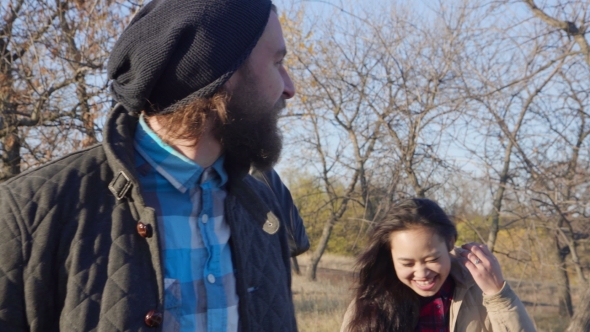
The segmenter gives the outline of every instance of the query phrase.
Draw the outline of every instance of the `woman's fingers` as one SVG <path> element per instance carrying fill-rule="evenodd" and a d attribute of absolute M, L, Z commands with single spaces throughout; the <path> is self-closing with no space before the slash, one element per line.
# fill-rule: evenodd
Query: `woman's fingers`
<path fill-rule="evenodd" d="M 482 244 L 478 246 L 480 247 L 479 248 L 487 255 L 491 257 L 494 257 L 495 258 L 493 254 L 489 249 L 487 245 L 483 244 Z"/>
<path fill-rule="evenodd" d="M 481 260 L 473 253 L 470 251 L 466 251 L 461 254 L 461 255 L 471 262 L 475 265 L 477 265 L 479 264 Z"/>
<path fill-rule="evenodd" d="M 503 286 L 504 282 L 502 275 L 501 269 L 497 260 L 490 250 L 485 245 L 476 243 L 469 243 L 462 246 L 462 248 L 458 253 L 464 258 L 460 261 L 465 265 L 472 275 L 474 279 L 483 292 L 487 294 L 494 294 L 500 291 Z"/>
<path fill-rule="evenodd" d="M 484 252 L 479 246 L 474 246 L 471 248 L 471 252 L 474 257 L 471 258 L 474 259 L 474 264 L 479 265 L 487 267 L 490 265 L 491 257 Z"/>
<path fill-rule="evenodd" d="M 487 245 L 483 244 L 476 244 L 476 245 L 472 247 L 472 252 L 476 253 L 474 254 L 485 256 L 491 262 L 496 262 L 497 260 L 495 256 L 489 249 Z"/>
<path fill-rule="evenodd" d="M 498 261 L 497 260 L 496 258 L 485 244 L 474 243 L 464 244 L 463 247 L 464 249 L 468 250 L 478 257 L 481 260 L 486 262 L 487 265 L 488 261 L 490 264 Z"/>
<path fill-rule="evenodd" d="M 486 245 L 477 243 L 469 243 L 462 246 L 465 249 L 477 254 L 488 256 L 493 256 L 493 255 L 487 247 Z"/>
<path fill-rule="evenodd" d="M 488 266 L 489 264 L 489 259 L 481 250 L 477 250 L 475 246 L 469 246 L 470 250 L 466 249 L 460 253 L 463 257 L 467 258 L 470 262 L 477 266 Z"/>
<path fill-rule="evenodd" d="M 469 260 L 469 259 L 465 257 L 461 257 L 459 260 L 469 271 L 472 275 L 473 277 L 473 275 L 478 273 L 477 268 L 474 263 Z M 475 280 L 475 277 L 474 278 Z"/>

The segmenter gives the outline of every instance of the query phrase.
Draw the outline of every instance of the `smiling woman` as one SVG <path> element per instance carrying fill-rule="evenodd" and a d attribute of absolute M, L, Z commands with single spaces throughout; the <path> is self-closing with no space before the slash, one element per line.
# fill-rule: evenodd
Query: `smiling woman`
<path fill-rule="evenodd" d="M 452 248 L 452 245 L 430 228 L 417 226 L 419 227 L 392 232 L 390 236 L 390 241 L 391 253 L 396 274 L 402 283 L 409 287 L 420 296 L 425 297 L 434 296 L 439 290 L 448 277 L 451 267 L 451 262 L 449 252 L 449 247 Z"/>
<path fill-rule="evenodd" d="M 396 206 L 383 222 L 374 227 L 369 239 L 369 245 L 359 257 L 357 265 L 359 269 L 355 296 L 345 315 L 341 331 L 362 332 L 391 331 L 535 331 L 534 326 L 520 300 L 503 279 L 498 261 L 485 245 L 471 243 L 458 248 L 454 247 L 457 236 L 455 225 L 435 202 L 427 199 L 411 199 L 403 202 Z"/>

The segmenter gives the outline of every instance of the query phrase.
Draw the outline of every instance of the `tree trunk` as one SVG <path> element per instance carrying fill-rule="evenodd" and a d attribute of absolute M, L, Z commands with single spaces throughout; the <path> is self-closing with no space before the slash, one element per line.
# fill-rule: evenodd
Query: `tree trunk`
<path fill-rule="evenodd" d="M 2 178 L 7 179 L 17 175 L 22 171 L 20 166 L 21 160 L 20 152 L 21 144 L 20 138 L 18 135 L 18 130 L 15 129 L 10 133 L 5 136 L 2 140 L 2 144 L 4 148 L 4 154 L 2 154 Z"/>
<path fill-rule="evenodd" d="M 562 317 L 572 317 L 573 313 L 573 307 L 572 303 L 570 287 L 569 278 L 567 271 L 566 257 L 569 252 L 569 247 L 560 247 L 558 236 L 557 233 L 554 238 L 555 246 L 555 251 L 558 264 L 557 283 L 557 293 L 559 301 L 559 315 Z"/>
<path fill-rule="evenodd" d="M 490 251 L 493 252 L 497 238 L 497 234 L 499 231 L 499 222 L 500 214 L 502 206 L 503 198 L 509 176 L 510 164 L 512 149 L 512 144 L 510 141 L 505 151 L 504 163 L 497 192 L 493 203 L 492 218 L 490 230 L 488 236 L 487 246 L 488 246 Z"/>
<path fill-rule="evenodd" d="M 301 275 L 301 273 L 297 258 L 296 257 L 292 257 L 291 260 L 292 265 L 291 265 L 293 272 L 297 275 Z"/>
<path fill-rule="evenodd" d="M 496 196 L 493 203 L 493 208 L 492 210 L 490 230 L 488 236 L 487 246 L 488 246 L 490 251 L 494 252 L 495 243 L 497 239 L 497 235 L 499 231 L 499 221 L 504 191 L 505 193 L 505 182 L 504 184 L 501 182 L 496 193 Z"/>
<path fill-rule="evenodd" d="M 566 331 L 569 332 L 590 331 L 590 287 L 587 286 L 584 294 L 581 299 L 580 304 L 576 308 L 575 313 Z"/>
<path fill-rule="evenodd" d="M 426 191 L 423 187 L 419 182 L 419 180 L 416 174 L 411 165 L 411 161 L 406 161 L 406 173 L 410 180 L 412 186 L 415 192 L 416 197 L 419 198 L 426 198 L 426 194 L 425 196 Z"/>
<path fill-rule="evenodd" d="M 309 265 L 306 270 L 306 278 L 311 281 L 315 281 L 316 277 L 317 267 L 324 252 L 327 247 L 328 242 L 334 225 L 334 221 L 332 220 L 327 221 L 322 233 L 320 240 L 317 247 L 312 254 Z"/>
<path fill-rule="evenodd" d="M 87 136 L 82 143 L 83 147 L 87 147 L 95 144 L 98 142 L 94 128 L 94 117 L 92 113 L 88 102 L 89 98 L 88 94 L 86 90 L 86 83 L 84 80 L 84 75 L 78 73 L 77 82 L 78 82 L 76 90 L 77 96 L 80 104 L 80 108 L 81 118 L 83 123 L 84 131 Z"/>

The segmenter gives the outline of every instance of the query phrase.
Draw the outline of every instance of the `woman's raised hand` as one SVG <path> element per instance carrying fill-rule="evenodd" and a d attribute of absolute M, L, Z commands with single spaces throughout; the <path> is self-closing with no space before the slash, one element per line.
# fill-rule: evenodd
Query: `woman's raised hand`
<path fill-rule="evenodd" d="M 458 250 L 461 256 L 460 260 L 470 272 L 477 284 L 486 295 L 492 295 L 498 293 L 502 289 L 505 282 L 503 278 L 501 268 L 497 259 L 490 251 L 486 245 L 477 243 L 469 243 L 460 247 L 464 250 Z"/>

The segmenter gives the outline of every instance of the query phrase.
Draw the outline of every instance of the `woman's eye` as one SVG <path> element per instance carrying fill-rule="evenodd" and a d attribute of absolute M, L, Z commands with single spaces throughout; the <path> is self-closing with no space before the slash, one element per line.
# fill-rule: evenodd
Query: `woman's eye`
<path fill-rule="evenodd" d="M 407 264 L 402 264 L 402 266 L 406 267 L 410 267 L 414 264 L 405 263 Z"/>
<path fill-rule="evenodd" d="M 427 262 L 427 263 L 431 263 L 439 261 L 438 260 L 438 258 L 434 258 L 436 259 L 432 259 L 428 261 Z"/>

